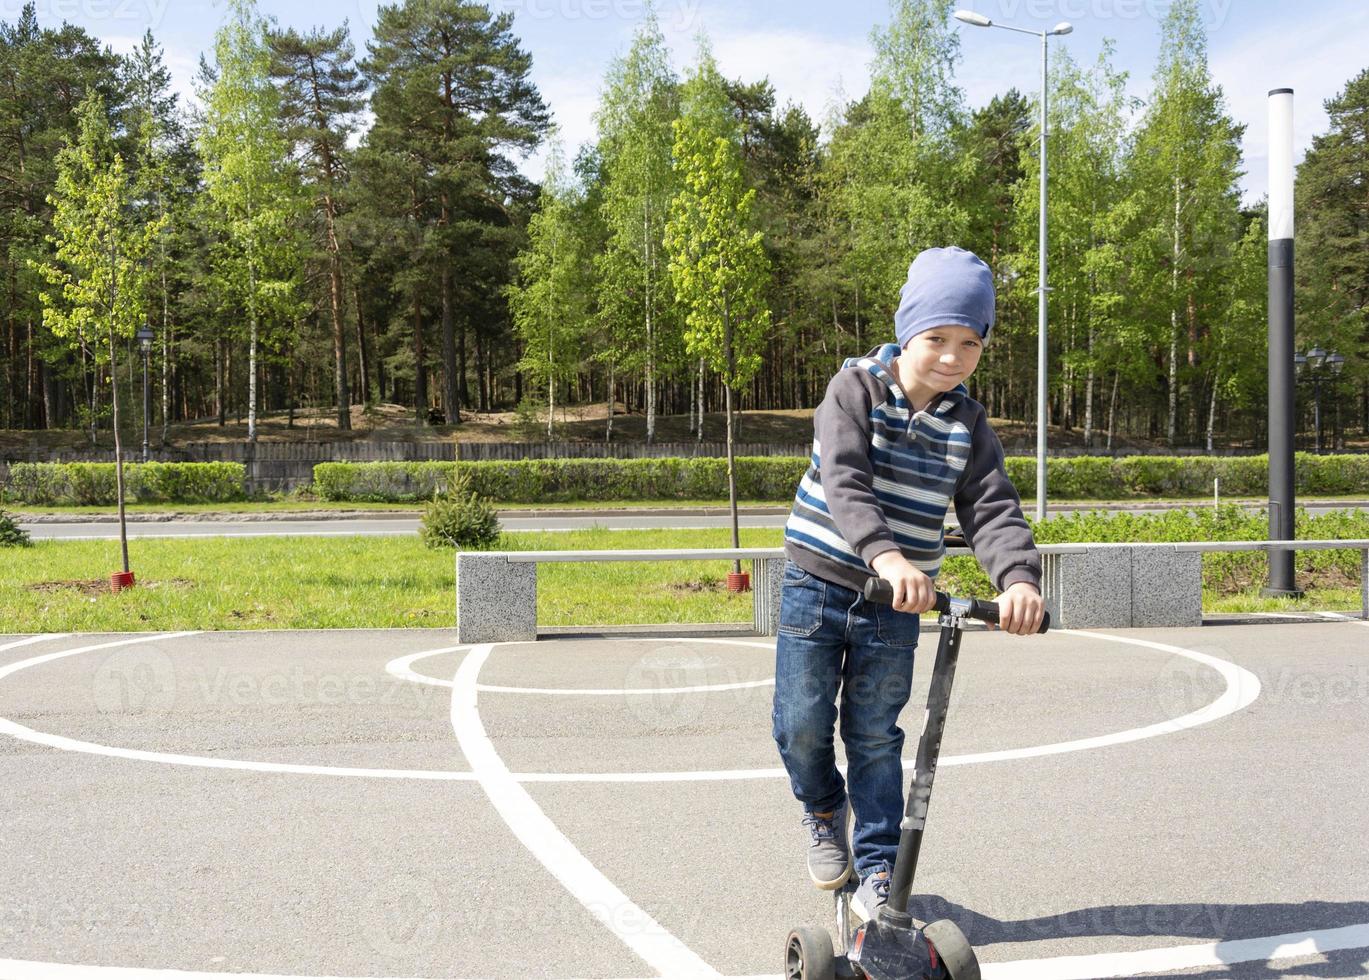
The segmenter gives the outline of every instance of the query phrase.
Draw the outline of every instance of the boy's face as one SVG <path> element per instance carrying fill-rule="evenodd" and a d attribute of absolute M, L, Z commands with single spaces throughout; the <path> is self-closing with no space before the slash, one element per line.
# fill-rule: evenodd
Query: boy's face
<path fill-rule="evenodd" d="M 983 342 L 976 330 L 960 325 L 946 325 L 926 330 L 914 336 L 900 357 L 904 382 L 911 381 L 917 387 L 937 392 L 946 392 L 968 379 L 976 368 L 983 350 Z"/>

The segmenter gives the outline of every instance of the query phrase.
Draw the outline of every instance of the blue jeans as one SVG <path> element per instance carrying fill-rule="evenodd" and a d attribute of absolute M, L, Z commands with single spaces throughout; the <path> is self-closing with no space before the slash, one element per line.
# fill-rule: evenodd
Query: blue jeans
<path fill-rule="evenodd" d="M 904 733 L 896 722 L 909 697 L 915 648 L 919 637 L 919 615 L 896 611 L 887 605 L 867 602 L 860 593 L 819 578 L 787 560 L 783 576 L 772 730 L 796 797 L 809 811 L 828 812 L 846 804 L 848 789 L 853 811 L 853 855 L 857 873 L 862 877 L 881 868 L 893 869 L 904 808 L 904 778 L 901 761 Z M 834 728 L 838 718 L 849 767 L 845 784 L 835 762 Z"/>

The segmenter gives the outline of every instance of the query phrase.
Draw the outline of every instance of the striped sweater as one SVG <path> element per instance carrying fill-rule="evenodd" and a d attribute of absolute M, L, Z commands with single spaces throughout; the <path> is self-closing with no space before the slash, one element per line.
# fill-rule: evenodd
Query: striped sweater
<path fill-rule="evenodd" d="M 892 365 L 901 348 L 888 343 L 860 358 L 848 359 L 833 378 L 814 418 L 815 434 L 810 464 L 799 486 L 785 532 L 785 554 L 799 566 L 822 579 L 859 590 L 873 573 L 869 563 L 881 552 L 896 549 L 931 578 L 938 574 L 945 551 L 943 530 L 949 508 L 954 505 L 963 534 L 999 590 L 1019 580 L 1040 586 L 1040 561 L 1016 491 L 1004 472 L 1001 445 L 989 426 L 983 407 L 960 385 L 916 412 L 897 381 Z"/>

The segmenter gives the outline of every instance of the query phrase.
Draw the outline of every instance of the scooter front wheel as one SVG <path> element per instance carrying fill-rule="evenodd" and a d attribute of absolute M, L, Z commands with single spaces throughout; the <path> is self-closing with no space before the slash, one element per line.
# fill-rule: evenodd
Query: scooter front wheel
<path fill-rule="evenodd" d="M 834 950 L 830 936 L 825 929 L 809 927 L 798 927 L 791 931 L 786 943 L 784 980 L 835 980 L 836 970 Z"/>
<path fill-rule="evenodd" d="M 923 931 L 924 937 L 939 958 L 950 980 L 980 980 L 981 975 L 980 968 L 972 948 L 962 931 L 951 920 L 943 919 L 927 924 Z"/>

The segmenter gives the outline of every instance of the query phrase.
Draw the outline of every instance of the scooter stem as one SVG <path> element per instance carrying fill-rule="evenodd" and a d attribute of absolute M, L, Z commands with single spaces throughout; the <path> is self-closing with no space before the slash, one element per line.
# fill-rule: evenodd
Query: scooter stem
<path fill-rule="evenodd" d="M 901 834 L 887 903 L 883 908 L 889 912 L 891 919 L 905 916 L 925 826 L 963 630 L 961 617 L 954 609 L 940 616 L 940 638 L 929 689 L 923 730 L 919 740 L 913 779 L 907 799 L 904 817 L 900 824 Z"/>

